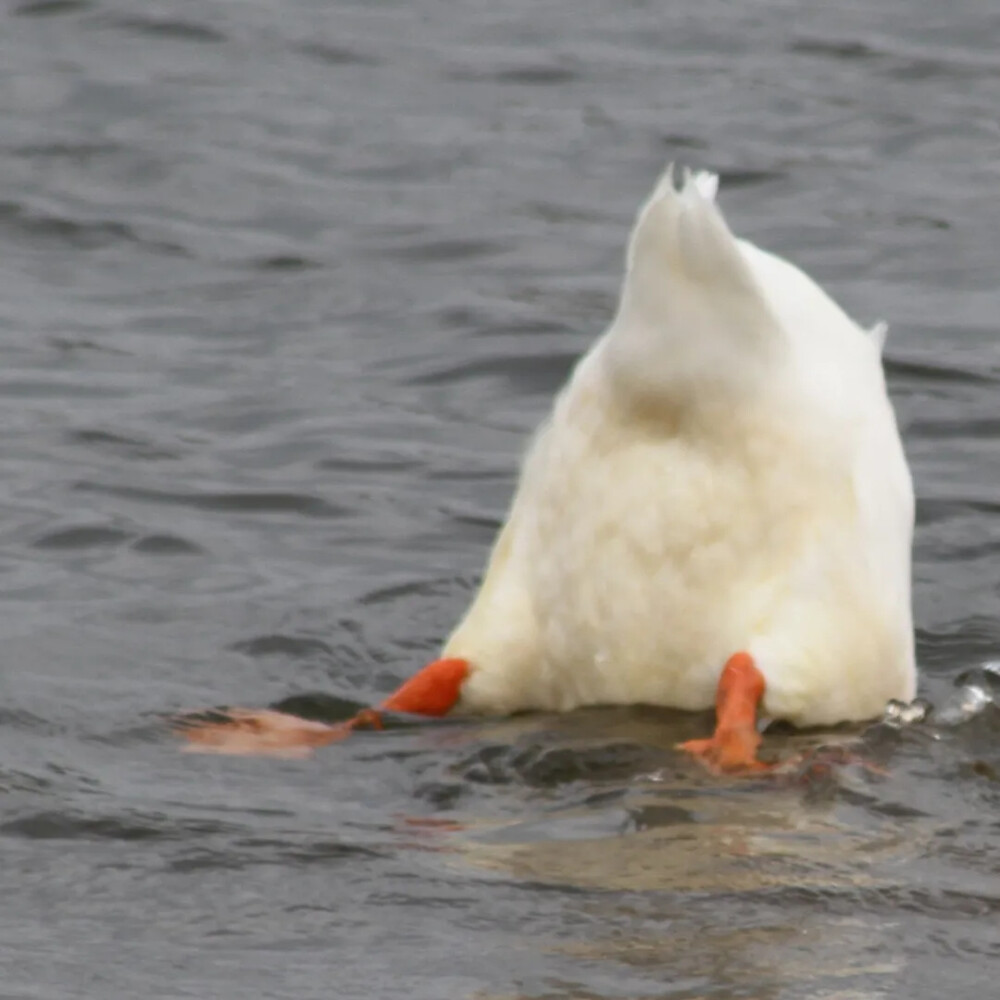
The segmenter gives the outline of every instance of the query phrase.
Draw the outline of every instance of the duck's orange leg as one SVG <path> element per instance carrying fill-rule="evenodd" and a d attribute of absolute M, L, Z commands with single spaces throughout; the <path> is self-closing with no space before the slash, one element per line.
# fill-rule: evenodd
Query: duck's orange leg
<path fill-rule="evenodd" d="M 348 721 L 332 725 L 308 720 L 276 710 L 233 709 L 219 713 L 222 717 L 211 721 L 200 721 L 189 716 L 178 720 L 176 728 L 189 742 L 188 750 L 241 755 L 308 756 L 313 748 L 343 740 L 356 728 L 382 728 L 382 712 L 390 712 L 440 717 L 447 714 L 458 700 L 462 684 L 468 675 L 469 665 L 465 659 L 449 658 L 436 660 L 423 668 L 376 708 L 364 709 Z"/>
<path fill-rule="evenodd" d="M 459 658 L 446 658 L 433 661 L 408 680 L 378 707 L 383 711 L 439 717 L 446 715 L 454 706 L 458 700 L 461 688 L 469 673 L 470 666 L 467 660 Z"/>
<path fill-rule="evenodd" d="M 712 738 L 691 740 L 678 746 L 702 761 L 711 770 L 717 773 L 745 773 L 769 770 L 771 766 L 757 760 L 756 753 L 761 738 L 756 727 L 757 710 L 765 689 L 765 679 L 748 653 L 740 652 L 730 657 L 723 670 L 718 684 L 716 698 L 716 727 Z"/>

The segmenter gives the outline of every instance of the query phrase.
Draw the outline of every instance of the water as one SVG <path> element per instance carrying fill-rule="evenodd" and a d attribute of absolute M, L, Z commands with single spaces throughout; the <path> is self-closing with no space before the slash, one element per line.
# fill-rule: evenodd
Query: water
<path fill-rule="evenodd" d="M 997 233 L 1000 228 L 1000 15 L 971 0 L 820 5 L 699 3 L 320 3 L 313 0 L 12 0 L 0 30 L 0 421 L 0 635 L 4 669 L 0 686 L 0 998 L 267 998 L 860 1000 L 989 997 L 1000 972 L 1000 713 L 989 663 L 1000 655 Z M 924 723 L 876 725 L 862 737 L 872 768 L 849 763 L 770 783 L 711 780 L 670 749 L 708 720 L 642 708 L 408 727 L 358 737 L 304 762 L 181 755 L 162 720 L 170 710 L 228 702 L 261 705 L 313 693 L 297 705 L 330 719 L 385 693 L 422 663 L 464 607 L 509 496 L 523 442 L 573 361 L 610 318 L 631 215 L 669 159 L 720 170 L 725 209 L 737 230 L 805 265 L 862 321 L 890 320 L 889 374 L 920 496 L 914 579 L 922 692 L 942 713 Z M 788 753 L 821 737 L 773 734 L 769 745 Z"/>

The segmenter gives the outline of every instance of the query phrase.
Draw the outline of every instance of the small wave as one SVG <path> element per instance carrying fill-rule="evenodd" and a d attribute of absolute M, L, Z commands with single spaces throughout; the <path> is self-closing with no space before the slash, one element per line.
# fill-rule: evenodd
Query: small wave
<path fill-rule="evenodd" d="M 131 536 L 123 530 L 97 525 L 81 525 L 52 531 L 35 539 L 31 544 L 35 549 L 66 550 L 82 550 L 96 548 L 114 547 L 128 541 Z"/>
<path fill-rule="evenodd" d="M 71 375 L 53 372 L 38 378 L 25 378 L 3 374 L 0 378 L 0 396 L 18 399 L 97 399 L 121 398 L 130 394 L 127 388 L 114 386 L 108 383 L 100 384 L 96 379 L 85 385 L 75 373 Z"/>
<path fill-rule="evenodd" d="M 420 468 L 422 463 L 409 457 L 395 456 L 380 456 L 373 454 L 369 455 L 346 455 L 318 460 L 314 465 L 316 469 L 339 472 L 354 473 L 380 473 L 403 472 Z"/>
<path fill-rule="evenodd" d="M 902 44 L 898 39 L 883 39 L 867 41 L 844 39 L 838 40 L 803 37 L 792 42 L 789 51 L 802 55 L 853 63 L 869 63 L 882 75 L 891 79 L 915 82 L 943 78 L 950 80 L 1000 75 L 1000 65 L 990 56 L 980 56 L 963 47 L 936 46 L 932 49 L 928 47 Z"/>
<path fill-rule="evenodd" d="M 297 51 L 311 58 L 326 64 L 335 66 L 358 65 L 370 66 L 379 64 L 380 60 L 375 56 L 352 47 L 319 42 L 307 42 L 297 47 Z"/>
<path fill-rule="evenodd" d="M 0 726 L 48 731 L 52 728 L 50 723 L 41 717 L 25 710 L 0 706 Z"/>
<path fill-rule="evenodd" d="M 446 76 L 450 79 L 471 82 L 487 82 L 510 85 L 552 87 L 577 81 L 581 75 L 572 67 L 549 64 L 530 64 L 520 66 L 488 67 L 477 65 L 456 66 L 446 71 Z"/>
<path fill-rule="evenodd" d="M 942 231 L 952 229 L 952 224 L 945 219 L 920 213 L 897 213 L 892 217 L 898 226 Z"/>
<path fill-rule="evenodd" d="M 431 239 L 402 244 L 392 247 L 379 247 L 377 251 L 380 257 L 405 261 L 428 262 L 449 262 L 494 256 L 510 249 L 507 244 L 498 240 L 472 239 L 456 239 Z"/>
<path fill-rule="evenodd" d="M 272 272 L 293 272 L 319 268 L 323 266 L 322 262 L 294 254 L 276 254 L 268 257 L 255 258 L 249 262 L 249 266 L 256 270 Z"/>
<path fill-rule="evenodd" d="M 918 417 L 910 421 L 907 429 L 912 436 L 926 439 L 937 440 L 959 439 L 973 437 L 979 439 L 995 438 L 1000 436 L 1000 417 L 992 417 L 972 418 L 963 414 L 937 419 L 922 419 Z"/>
<path fill-rule="evenodd" d="M 990 708 L 996 712 L 1000 703 L 1000 661 L 992 660 L 963 673 L 955 681 L 956 690 L 934 714 L 934 720 L 938 725 L 955 726 L 968 722 Z"/>
<path fill-rule="evenodd" d="M 174 535 L 164 534 L 150 534 L 142 537 L 133 542 L 131 547 L 133 551 L 145 554 L 160 556 L 193 555 L 203 554 L 204 550 L 199 545 Z"/>
<path fill-rule="evenodd" d="M 963 499 L 922 497 L 917 500 L 916 519 L 917 525 L 924 526 L 947 520 L 963 514 L 972 513 L 994 515 L 1000 514 L 1000 501 L 973 498 Z"/>
<path fill-rule="evenodd" d="M 84 445 L 130 459 L 157 460 L 171 460 L 180 458 L 179 452 L 169 450 L 137 437 L 132 437 L 96 428 L 83 428 L 69 432 L 67 436 L 70 442 Z"/>
<path fill-rule="evenodd" d="M 86 163 L 93 159 L 117 153 L 120 148 L 116 143 L 108 142 L 55 142 L 53 143 L 38 143 L 19 146 L 11 150 L 13 155 L 27 159 L 52 160 L 63 160 L 79 163 Z"/>
<path fill-rule="evenodd" d="M 101 493 L 126 499 L 186 507 L 209 511 L 257 514 L 271 514 L 290 513 L 313 518 L 332 518 L 349 516 L 352 512 L 344 507 L 339 507 L 315 495 L 281 492 L 233 492 L 187 493 L 119 486 L 110 486 L 82 480 L 75 485 L 76 490 Z"/>
<path fill-rule="evenodd" d="M 49 779 L 36 775 L 14 770 L 0 769 L 0 793 L 7 794 L 16 793 L 47 794 L 51 788 L 52 783 Z M 0 721 L 7 725 L 9 719 L 5 717 L 0 717 Z"/>
<path fill-rule="evenodd" d="M 511 355 L 480 359 L 427 371 L 412 376 L 407 380 L 410 385 L 439 385 L 484 378 L 499 378 L 514 386 L 529 392 L 546 393 L 553 391 L 564 383 L 579 356 L 575 353 L 551 353 L 544 355 Z"/>
<path fill-rule="evenodd" d="M 980 385 L 992 385 L 996 383 L 996 377 L 988 372 L 963 368 L 953 364 L 944 364 L 939 361 L 929 362 L 912 358 L 906 358 L 893 354 L 885 358 L 884 366 L 889 377 L 914 379 L 922 382 L 939 383 L 960 383 Z"/>
<path fill-rule="evenodd" d="M 958 622 L 951 622 L 935 628 L 922 627 L 916 630 L 919 662 L 924 666 L 940 666 L 954 668 L 956 663 L 982 662 L 991 659 L 1000 648 L 1000 619 L 983 616 L 972 616 Z"/>
<path fill-rule="evenodd" d="M 217 29 L 204 24 L 189 21 L 161 19 L 139 16 L 110 16 L 102 19 L 106 25 L 135 34 L 153 38 L 200 43 L 219 43 L 227 40 L 226 35 Z"/>
<path fill-rule="evenodd" d="M 382 858 L 387 855 L 369 846 L 338 841 L 305 841 L 300 843 L 290 840 L 255 838 L 245 838 L 231 841 L 217 848 L 201 846 L 184 853 L 169 862 L 168 868 L 175 872 L 192 872 L 211 869 L 239 870 L 262 864 L 278 864 L 282 865 L 319 864 L 328 865 L 341 862 L 355 864 Z"/>
<path fill-rule="evenodd" d="M 44 17 L 65 15 L 78 13 L 94 6 L 89 0 L 29 0 L 16 5 L 11 12 L 16 16 L 31 17 Z"/>
<path fill-rule="evenodd" d="M 721 186 L 726 190 L 739 187 L 749 187 L 772 182 L 785 180 L 787 175 L 784 171 L 763 169 L 736 169 L 732 170 L 720 170 L 719 174 Z"/>
<path fill-rule="evenodd" d="M 363 702 L 321 692 L 308 692 L 289 696 L 271 705 L 272 709 L 310 720 L 328 723 L 342 722 L 352 718 L 367 705 Z"/>
<path fill-rule="evenodd" d="M 396 157 L 400 154 L 393 153 L 391 159 L 368 163 L 362 166 L 348 167 L 340 171 L 340 176 L 344 179 L 354 180 L 380 188 L 384 182 L 400 182 L 404 184 L 416 184 L 445 181 L 450 182 L 458 166 L 459 154 L 452 153 L 446 157 L 432 151 L 423 151 L 401 159 Z"/>
<path fill-rule="evenodd" d="M 358 603 L 363 606 L 377 605 L 395 602 L 409 597 L 438 595 L 449 591 L 451 580 L 415 580 L 378 588 L 367 592 L 358 599 Z"/>
<path fill-rule="evenodd" d="M 281 634 L 267 634 L 250 639 L 237 641 L 229 646 L 230 650 L 255 658 L 276 656 L 296 658 L 306 658 L 318 656 L 328 658 L 333 656 L 333 651 L 329 645 L 319 639 Z"/>
<path fill-rule="evenodd" d="M 0 231 L 5 230 L 10 234 L 59 243 L 79 249 L 99 249 L 119 243 L 135 244 L 154 251 L 174 255 L 187 255 L 187 251 L 178 244 L 167 241 L 150 239 L 140 234 L 131 225 L 111 220 L 78 220 L 59 215 L 38 213 L 17 202 L 0 200 Z"/>
<path fill-rule="evenodd" d="M 680 149 L 703 150 L 708 148 L 709 144 L 706 140 L 693 135 L 673 132 L 674 133 L 668 133 L 660 137 L 662 144 L 669 149 L 679 148 Z"/>
<path fill-rule="evenodd" d="M 215 821 L 179 821 L 160 816 L 88 816 L 75 812 L 43 811 L 0 823 L 0 835 L 15 836 L 38 840 L 102 840 L 129 841 L 159 839 L 173 839 L 185 836 L 199 837 L 222 832 L 229 828 Z"/>
<path fill-rule="evenodd" d="M 432 313 L 432 318 L 438 326 L 467 332 L 478 337 L 525 337 L 558 336 L 577 333 L 576 328 L 569 324 L 544 317 L 526 317 L 522 319 L 498 320 L 486 312 L 462 306 L 451 306 Z"/>
<path fill-rule="evenodd" d="M 450 516 L 451 522 L 460 527 L 474 528 L 477 532 L 485 530 L 491 536 L 498 532 L 504 524 L 500 517 L 488 515 L 476 512 L 453 512 Z"/>
<path fill-rule="evenodd" d="M 500 785 L 517 784 L 550 789 L 580 781 L 590 784 L 627 781 L 655 770 L 664 763 L 666 751 L 632 742 L 611 742 L 585 746 L 568 746 L 543 742 L 531 742 L 520 746 L 483 746 L 465 760 L 452 766 L 465 781 L 483 785 Z"/>
<path fill-rule="evenodd" d="M 824 57 L 839 60 L 852 61 L 864 61 L 880 58 L 883 54 L 868 44 L 857 40 L 843 40 L 811 38 L 801 38 L 792 42 L 790 46 L 791 51 L 799 54 Z"/>

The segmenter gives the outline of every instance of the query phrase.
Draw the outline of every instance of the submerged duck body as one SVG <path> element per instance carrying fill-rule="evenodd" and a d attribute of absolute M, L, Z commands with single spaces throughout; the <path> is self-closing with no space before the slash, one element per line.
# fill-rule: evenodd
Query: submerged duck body
<path fill-rule="evenodd" d="M 915 675 L 910 596 L 910 555 L 914 505 L 912 485 L 882 372 L 883 327 L 865 332 L 808 277 L 788 262 L 733 236 L 715 202 L 716 177 L 688 174 L 678 187 L 670 170 L 637 215 L 618 310 L 608 330 L 581 359 L 528 450 L 509 516 L 495 543 L 480 590 L 436 661 L 423 669 L 380 707 L 435 715 L 456 712 L 501 714 L 534 709 L 563 711 L 586 705 L 643 703 L 695 710 L 717 706 L 717 736 L 686 747 L 726 771 L 755 763 L 757 709 L 801 727 L 873 718 L 891 698 L 912 699 Z M 223 724 L 189 730 L 193 741 L 214 749 L 234 749 L 233 731 L 255 715 L 251 712 Z M 301 741 L 316 746 L 373 717 L 371 710 L 325 737 L 313 726 Z M 257 715 L 256 732 L 271 730 Z"/>

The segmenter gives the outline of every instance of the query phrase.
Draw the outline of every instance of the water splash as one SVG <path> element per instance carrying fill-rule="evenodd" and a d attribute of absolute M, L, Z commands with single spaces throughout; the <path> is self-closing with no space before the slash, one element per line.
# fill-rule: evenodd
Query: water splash
<path fill-rule="evenodd" d="M 957 690 L 935 715 L 935 722 L 945 726 L 955 726 L 965 723 L 979 715 L 993 705 L 997 705 L 1000 698 L 1000 661 L 989 661 L 979 667 L 962 674 L 957 680 Z"/>
<path fill-rule="evenodd" d="M 895 728 L 899 728 L 920 723 L 926 720 L 932 711 L 932 705 L 926 699 L 918 698 L 913 701 L 907 702 L 897 699 L 890 700 L 885 709 L 881 722 L 885 725 Z"/>

